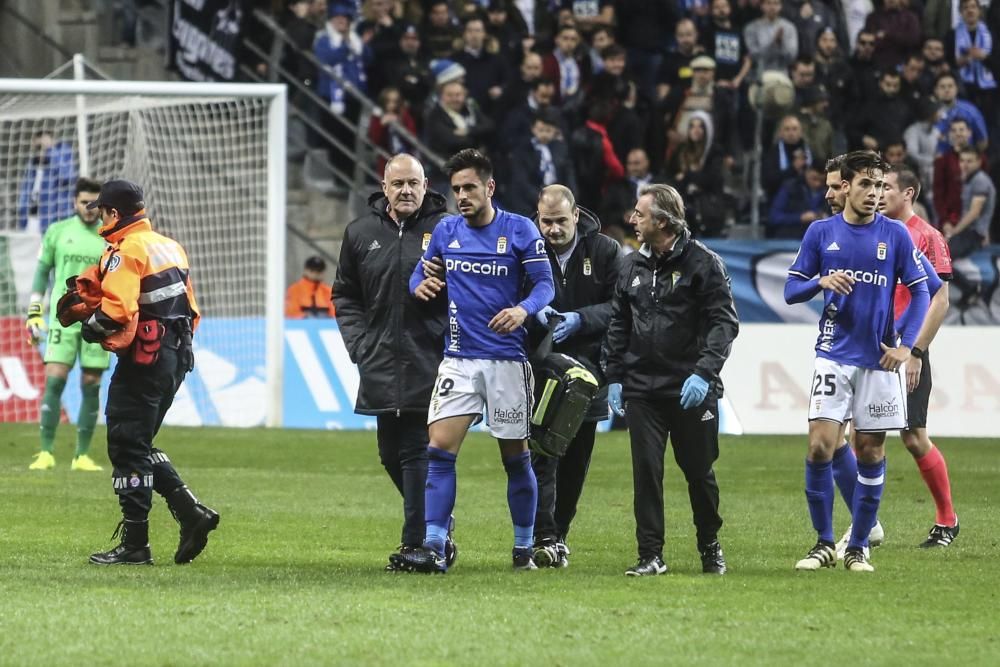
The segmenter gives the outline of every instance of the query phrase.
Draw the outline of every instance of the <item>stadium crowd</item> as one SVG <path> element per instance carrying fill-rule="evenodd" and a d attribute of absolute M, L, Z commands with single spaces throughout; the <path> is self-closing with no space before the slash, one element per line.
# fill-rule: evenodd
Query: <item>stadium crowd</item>
<path fill-rule="evenodd" d="M 499 201 L 512 211 L 531 215 L 539 188 L 561 182 L 580 194 L 581 204 L 599 213 L 607 234 L 631 239 L 625 223 L 641 186 L 654 181 L 674 185 L 683 195 L 692 228 L 698 236 L 725 236 L 734 219 L 746 219 L 750 203 L 748 177 L 758 105 L 764 109 L 760 209 L 768 237 L 800 238 L 811 221 L 823 217 L 823 161 L 857 147 L 880 150 L 891 163 L 910 163 L 925 183 L 920 204 L 937 228 L 957 223 L 962 216 L 962 175 L 957 154 L 969 144 L 979 151 L 984 172 L 997 182 L 1000 152 L 990 138 L 1000 130 L 995 80 L 1000 74 L 1000 53 L 992 49 L 992 35 L 1000 33 L 1000 3 L 972 0 L 780 0 L 289 0 L 282 22 L 293 43 L 286 48 L 284 67 L 314 87 L 334 112 L 356 121 L 361 111 L 336 80 L 319 72 L 301 52 L 309 50 L 379 104 L 382 114 L 372 117 L 368 136 L 390 153 L 413 149 L 393 127 L 396 120 L 443 157 L 470 146 L 484 150 L 497 165 Z M 446 190 L 442 174 L 431 174 L 432 186 Z M 332 122 L 329 130 L 342 138 L 344 125 Z M 349 156 L 333 154 L 334 164 L 345 164 Z M 995 212 L 991 236 L 1000 232 Z"/>

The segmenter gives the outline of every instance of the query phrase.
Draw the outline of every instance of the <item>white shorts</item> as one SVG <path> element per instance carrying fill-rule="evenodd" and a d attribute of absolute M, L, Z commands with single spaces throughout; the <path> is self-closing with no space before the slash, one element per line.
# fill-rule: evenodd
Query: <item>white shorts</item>
<path fill-rule="evenodd" d="M 906 395 L 903 371 L 895 372 L 868 369 L 839 363 L 825 358 L 817 357 L 810 392 L 808 417 L 810 421 L 820 419 L 842 423 L 852 419 L 854 430 L 862 432 L 881 432 L 906 428 Z"/>
<path fill-rule="evenodd" d="M 473 415 L 477 417 L 474 423 L 480 422 L 485 406 L 487 423 L 490 432 L 495 438 L 517 440 L 529 437 L 534 385 L 534 379 L 529 363 L 520 361 L 469 359 L 445 357 L 440 364 L 431 399 L 428 415 L 428 424 L 450 417 Z"/>

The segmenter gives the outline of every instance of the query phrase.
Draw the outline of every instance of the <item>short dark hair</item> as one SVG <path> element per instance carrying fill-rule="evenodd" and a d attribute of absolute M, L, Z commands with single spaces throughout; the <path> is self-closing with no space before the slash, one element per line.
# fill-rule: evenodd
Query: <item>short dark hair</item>
<path fill-rule="evenodd" d="M 955 74 L 950 71 L 944 71 L 937 75 L 934 81 L 933 87 L 935 88 L 942 80 L 947 78 L 952 80 L 957 85 L 958 80 L 955 75 Z"/>
<path fill-rule="evenodd" d="M 885 78 L 900 78 L 901 74 L 897 70 L 893 69 L 887 69 L 882 71 L 880 75 L 880 79 Z"/>
<path fill-rule="evenodd" d="M 326 262 L 321 256 L 312 256 L 305 260 L 304 267 L 305 269 L 322 273 L 326 270 L 327 266 Z"/>
<path fill-rule="evenodd" d="M 81 177 L 77 179 L 74 192 L 74 198 L 78 196 L 81 192 L 94 193 L 99 193 L 101 189 L 101 183 L 97 180 L 85 177 Z"/>
<path fill-rule="evenodd" d="M 948 126 L 950 130 L 952 125 L 959 124 L 963 124 L 971 131 L 972 128 L 970 122 L 965 118 L 956 116 L 950 120 Z"/>
<path fill-rule="evenodd" d="M 807 55 L 799 55 L 792 64 L 792 69 L 800 65 L 809 66 L 815 65 L 815 61 L 811 56 Z"/>
<path fill-rule="evenodd" d="M 958 153 L 959 156 L 966 154 L 971 154 L 981 159 L 982 155 L 978 149 L 972 145 L 968 145 L 960 150 Z"/>
<path fill-rule="evenodd" d="M 844 155 L 838 155 L 827 160 L 825 164 L 825 172 L 828 174 L 842 170 Z"/>
<path fill-rule="evenodd" d="M 549 107 L 539 108 L 533 115 L 532 125 L 539 122 L 558 128 L 560 127 L 560 117 L 558 112 L 556 109 Z"/>
<path fill-rule="evenodd" d="M 843 162 L 840 170 L 842 180 L 851 181 L 858 174 L 866 174 L 871 175 L 873 171 L 881 171 L 884 173 L 888 171 L 889 167 L 880 154 L 871 150 L 856 150 L 850 152 L 843 156 Z"/>
<path fill-rule="evenodd" d="M 539 88 L 543 86 L 555 86 L 556 82 L 550 77 L 542 75 L 530 83 L 530 87 L 531 91 L 535 91 Z"/>
<path fill-rule="evenodd" d="M 450 157 L 444 165 L 444 169 L 450 179 L 457 173 L 466 169 L 473 169 L 484 184 L 493 177 L 493 166 L 490 160 L 478 150 L 470 148 L 461 150 Z"/>
<path fill-rule="evenodd" d="M 913 199 L 915 200 L 919 197 L 921 190 L 921 183 L 916 173 L 909 167 L 903 164 L 892 167 L 891 172 L 895 174 L 900 191 L 910 188 L 914 189 Z"/>
<path fill-rule="evenodd" d="M 611 44 L 603 49 L 600 53 L 600 57 L 604 60 L 616 57 L 626 57 L 627 53 L 624 47 L 618 44 Z"/>

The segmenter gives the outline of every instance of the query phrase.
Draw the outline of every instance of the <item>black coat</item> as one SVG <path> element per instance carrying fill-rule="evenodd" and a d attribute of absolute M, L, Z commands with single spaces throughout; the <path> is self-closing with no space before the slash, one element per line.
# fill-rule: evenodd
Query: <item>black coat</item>
<path fill-rule="evenodd" d="M 446 201 L 439 193 L 427 191 L 421 210 L 404 222 L 402 231 L 386 212 L 387 200 L 381 192 L 369 197 L 370 211 L 348 224 L 342 244 L 339 265 L 333 290 L 338 326 L 351 359 L 360 367 L 360 386 L 355 411 L 360 414 L 417 413 L 427 411 L 432 388 L 443 352 L 447 297 L 443 293 L 429 303 L 421 302 L 409 293 L 408 281 L 436 225 L 446 214 Z"/>
<path fill-rule="evenodd" d="M 553 352 L 563 353 L 576 359 L 593 371 L 598 371 L 597 376 L 601 381 L 600 366 L 601 345 L 611 317 L 611 304 L 623 257 L 621 248 L 616 241 L 599 233 L 601 223 L 594 214 L 582 207 L 577 229 L 579 240 L 567 263 L 565 273 L 561 270 L 557 255 L 547 242 L 546 247 L 555 284 L 555 296 L 549 306 L 562 313 L 573 311 L 581 315 L 581 329 L 559 344 L 553 344 Z M 587 421 L 599 421 L 608 417 L 607 390 L 602 381 L 602 387 L 588 410 Z M 544 338 L 544 330 L 533 317 L 530 330 L 532 349 Z M 536 386 L 536 391 L 541 389 L 540 381 Z"/>
<path fill-rule="evenodd" d="M 606 378 L 609 383 L 622 383 L 624 397 L 675 397 L 680 395 L 682 384 L 694 372 L 710 383 L 709 397 L 720 398 L 723 390 L 720 374 L 739 328 L 728 274 L 721 258 L 685 231 L 672 251 L 658 258 L 645 246 L 626 257 L 615 290 L 610 323 L 602 354 Z"/>
<path fill-rule="evenodd" d="M 500 196 L 506 209 L 530 218 L 535 214 L 540 191 L 544 187 L 543 176 L 540 170 L 541 157 L 530 140 L 525 140 L 509 155 L 510 173 L 509 183 Z M 556 174 L 556 182 L 565 186 L 573 192 L 577 189 L 572 160 L 565 142 L 558 140 L 554 140 L 548 144 Z"/>

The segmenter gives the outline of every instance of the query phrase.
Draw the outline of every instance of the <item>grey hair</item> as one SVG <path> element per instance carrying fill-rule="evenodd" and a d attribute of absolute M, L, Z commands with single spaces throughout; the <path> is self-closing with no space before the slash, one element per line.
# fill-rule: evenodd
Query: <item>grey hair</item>
<path fill-rule="evenodd" d="M 685 209 L 683 199 L 677 190 L 671 186 L 657 183 L 642 186 L 639 191 L 639 196 L 651 195 L 652 201 L 650 208 L 650 212 L 654 219 L 667 221 L 666 231 L 674 235 L 679 235 L 688 228 L 685 219 Z"/>
<path fill-rule="evenodd" d="M 539 194 L 539 201 L 548 196 L 557 197 L 561 197 L 569 203 L 571 209 L 576 207 L 576 202 L 575 197 L 569 188 L 560 184 L 554 184 L 543 187 Z"/>
<path fill-rule="evenodd" d="M 388 173 L 390 168 L 397 162 L 407 159 L 411 159 L 423 169 L 422 163 L 414 156 L 408 153 L 398 153 L 391 156 L 386 162 L 383 173 L 383 180 Z"/>

